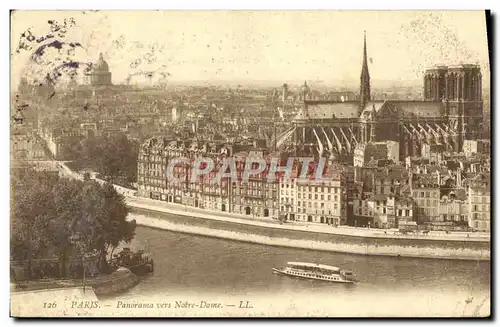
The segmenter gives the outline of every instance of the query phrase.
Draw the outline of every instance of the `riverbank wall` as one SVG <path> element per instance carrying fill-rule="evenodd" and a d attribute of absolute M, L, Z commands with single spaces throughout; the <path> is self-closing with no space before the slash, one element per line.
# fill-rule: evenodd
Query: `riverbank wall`
<path fill-rule="evenodd" d="M 136 197 L 136 192 L 115 185 L 116 190 L 125 196 L 128 204 L 132 211 L 128 218 L 135 219 L 139 225 L 173 231 L 261 244 L 364 255 L 398 256 L 405 257 L 447 259 L 490 261 L 491 244 L 489 237 L 462 236 L 428 237 L 405 235 L 386 235 L 351 231 L 344 233 L 313 231 L 306 228 L 280 227 L 280 225 L 244 222 L 239 219 L 228 218 L 222 213 L 211 213 L 205 210 L 201 213 L 194 208 L 175 209 L 165 206 L 157 207 L 139 204 L 135 201 L 139 199 L 143 201 L 149 200 Z"/>
<path fill-rule="evenodd" d="M 490 260 L 490 241 L 447 240 L 367 237 L 340 235 L 268 227 L 202 218 L 186 215 L 164 212 L 136 207 L 132 207 L 128 219 L 135 219 L 138 225 L 172 231 L 232 240 L 269 245 L 354 254 L 359 255 L 373 255 L 444 259 L 471 260 Z"/>

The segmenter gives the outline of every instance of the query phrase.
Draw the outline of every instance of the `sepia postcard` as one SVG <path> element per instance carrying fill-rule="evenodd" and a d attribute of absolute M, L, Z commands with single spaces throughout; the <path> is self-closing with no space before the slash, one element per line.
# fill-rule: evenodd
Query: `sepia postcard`
<path fill-rule="evenodd" d="M 491 146 L 489 38 L 491 31 L 489 11 L 95 11 L 45 11 L 11 10 L 10 177 L 10 313 L 11 317 L 350 317 L 491 317 Z"/>

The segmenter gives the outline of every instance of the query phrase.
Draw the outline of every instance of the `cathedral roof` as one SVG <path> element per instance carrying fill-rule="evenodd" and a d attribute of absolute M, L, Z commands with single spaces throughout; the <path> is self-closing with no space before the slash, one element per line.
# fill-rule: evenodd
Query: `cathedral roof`
<path fill-rule="evenodd" d="M 365 106 L 362 111 L 361 116 L 368 116 L 378 113 L 382 107 L 386 104 L 386 101 L 369 101 Z"/>
<path fill-rule="evenodd" d="M 338 118 L 342 119 L 349 118 L 358 118 L 359 102 L 355 101 L 349 102 L 338 102 L 316 101 L 307 101 L 305 104 L 306 107 L 307 117 L 304 117 L 304 113 L 302 111 L 297 115 L 295 119 L 327 119 Z"/>
<path fill-rule="evenodd" d="M 424 101 L 387 100 L 386 100 L 384 101 L 369 101 L 362 110 L 361 117 L 370 117 L 374 114 L 378 114 L 382 108 L 385 108 L 387 104 L 393 110 L 394 114 L 404 118 L 405 117 L 419 117 L 421 118 L 440 117 L 444 114 L 444 106 L 442 102 Z"/>
<path fill-rule="evenodd" d="M 406 117 L 414 116 L 423 118 L 436 117 L 440 117 L 444 115 L 444 106 L 442 102 L 436 101 L 405 101 L 391 100 L 387 100 L 387 103 L 389 103 L 395 108 L 399 110 L 401 116 Z"/>

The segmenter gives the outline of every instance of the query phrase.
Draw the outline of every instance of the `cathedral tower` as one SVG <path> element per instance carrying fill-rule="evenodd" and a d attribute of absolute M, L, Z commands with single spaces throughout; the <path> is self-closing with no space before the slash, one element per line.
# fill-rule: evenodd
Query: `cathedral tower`
<path fill-rule="evenodd" d="M 360 80 L 360 112 L 365 107 L 366 103 L 371 100 L 370 87 L 370 78 L 367 59 L 366 33 L 365 31 L 364 38 L 364 42 L 363 59 L 361 75 Z"/>

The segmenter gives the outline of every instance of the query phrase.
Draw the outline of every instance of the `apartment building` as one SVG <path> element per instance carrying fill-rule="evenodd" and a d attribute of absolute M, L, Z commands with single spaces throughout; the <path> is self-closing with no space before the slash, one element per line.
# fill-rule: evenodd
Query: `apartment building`
<path fill-rule="evenodd" d="M 476 230 L 489 232 L 491 227 L 491 205 L 490 174 L 484 173 L 480 173 L 470 181 L 468 191 L 469 221 L 469 226 Z"/>

